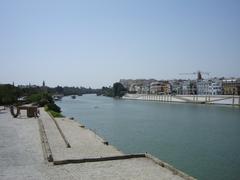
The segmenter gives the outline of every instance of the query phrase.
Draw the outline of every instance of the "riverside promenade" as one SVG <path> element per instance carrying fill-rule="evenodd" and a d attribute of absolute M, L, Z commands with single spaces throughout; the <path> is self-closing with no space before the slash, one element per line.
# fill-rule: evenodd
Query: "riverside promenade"
<path fill-rule="evenodd" d="M 0 180 L 19 179 L 23 180 L 28 179 L 77 179 L 88 180 L 100 179 L 104 180 L 111 179 L 147 179 L 151 180 L 158 179 L 169 179 L 173 180 L 190 179 L 195 179 L 148 154 L 137 154 L 127 155 L 118 150 L 114 147 L 110 145 L 104 140 L 93 132 L 77 122 L 66 118 L 53 118 L 40 107 L 40 118 L 27 118 L 26 114 L 22 113 L 19 118 L 13 118 L 10 113 L 9 109 L 1 110 L 0 115 Z"/>
<path fill-rule="evenodd" d="M 167 102 L 187 103 L 204 104 L 210 104 L 225 105 L 240 106 L 240 96 L 236 95 L 165 95 L 145 94 L 129 94 L 127 93 L 122 97 L 123 99 L 136 100 L 154 101 Z"/>

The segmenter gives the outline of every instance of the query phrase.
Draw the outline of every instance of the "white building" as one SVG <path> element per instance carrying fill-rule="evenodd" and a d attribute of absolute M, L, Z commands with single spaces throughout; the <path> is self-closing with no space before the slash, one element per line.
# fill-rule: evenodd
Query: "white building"
<path fill-rule="evenodd" d="M 172 85 L 171 86 L 172 90 L 171 89 L 172 93 L 173 94 L 182 94 L 182 84 L 183 84 L 182 80 L 173 80 L 168 82 Z"/>
<path fill-rule="evenodd" d="M 142 94 L 149 94 L 150 92 L 150 86 L 146 85 L 142 87 Z"/>
<path fill-rule="evenodd" d="M 211 82 L 208 89 L 208 93 L 211 95 L 219 95 L 223 94 L 223 92 L 222 81 L 218 80 L 213 80 L 215 81 Z"/>
<path fill-rule="evenodd" d="M 222 81 L 218 79 L 212 79 L 210 80 L 201 80 L 197 81 L 197 94 L 200 95 L 221 95 L 222 93 Z"/>
<path fill-rule="evenodd" d="M 197 94 L 200 95 L 205 95 L 209 94 L 209 87 L 211 83 L 209 80 L 198 80 L 196 83 L 197 90 Z"/>
<path fill-rule="evenodd" d="M 196 83 L 195 81 L 187 80 L 183 82 L 182 85 L 182 94 L 185 95 L 195 95 L 197 92 L 196 87 Z"/>
<path fill-rule="evenodd" d="M 136 93 L 140 94 L 142 90 L 142 86 L 138 84 L 134 83 L 130 85 L 129 90 L 131 93 Z"/>

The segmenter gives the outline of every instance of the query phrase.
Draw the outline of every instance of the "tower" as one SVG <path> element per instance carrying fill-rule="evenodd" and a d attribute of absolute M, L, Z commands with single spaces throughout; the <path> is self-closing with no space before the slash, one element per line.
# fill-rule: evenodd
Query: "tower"
<path fill-rule="evenodd" d="M 45 84 L 45 81 L 43 81 L 42 86 L 42 90 L 43 92 L 47 92 L 47 88 Z"/>
<path fill-rule="evenodd" d="M 198 71 L 197 74 L 197 80 L 202 80 L 202 76 L 200 71 Z"/>

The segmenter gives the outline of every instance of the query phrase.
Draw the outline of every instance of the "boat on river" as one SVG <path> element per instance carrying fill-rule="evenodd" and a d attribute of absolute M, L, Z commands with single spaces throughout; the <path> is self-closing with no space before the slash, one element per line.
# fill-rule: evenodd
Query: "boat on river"
<path fill-rule="evenodd" d="M 62 99 L 63 95 L 59 94 L 55 94 L 57 95 L 53 95 L 52 98 L 56 101 L 60 101 Z"/>

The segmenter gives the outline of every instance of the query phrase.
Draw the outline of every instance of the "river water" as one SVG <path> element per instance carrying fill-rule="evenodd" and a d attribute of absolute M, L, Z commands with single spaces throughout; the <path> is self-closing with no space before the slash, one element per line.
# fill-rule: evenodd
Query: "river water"
<path fill-rule="evenodd" d="M 110 143 L 125 153 L 138 153 L 149 152 L 160 159 L 193 176 L 199 179 L 220 180 L 240 180 L 240 108 L 210 105 L 182 104 L 156 102 L 150 101 L 128 100 L 123 100 L 93 95 L 85 95 L 73 99 L 70 97 L 65 97 L 57 103 L 62 109 L 64 115 L 68 117 L 73 117 L 78 120 L 87 127 L 91 129 L 104 138 Z"/>

